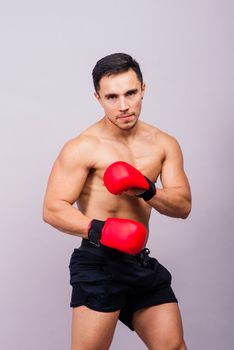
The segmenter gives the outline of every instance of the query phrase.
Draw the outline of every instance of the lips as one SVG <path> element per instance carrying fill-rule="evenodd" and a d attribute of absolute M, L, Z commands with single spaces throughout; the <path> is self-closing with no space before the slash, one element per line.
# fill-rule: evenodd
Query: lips
<path fill-rule="evenodd" d="M 130 115 L 122 116 L 118 117 L 122 119 L 128 118 L 133 116 L 133 114 Z"/>

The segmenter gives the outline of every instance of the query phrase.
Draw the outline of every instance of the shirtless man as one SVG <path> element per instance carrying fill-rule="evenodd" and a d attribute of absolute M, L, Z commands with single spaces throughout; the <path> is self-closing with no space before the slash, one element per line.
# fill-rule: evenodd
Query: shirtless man
<path fill-rule="evenodd" d="M 63 232 L 82 238 L 81 246 L 75 249 L 71 258 L 70 265 L 72 292 L 72 327 L 71 350 L 104 350 L 110 348 L 118 318 L 136 332 L 150 350 L 186 350 L 183 334 L 182 323 L 177 301 L 172 289 L 170 272 L 154 258 L 149 256 L 149 249 L 145 248 L 148 234 L 148 226 L 152 208 L 167 216 L 186 219 L 191 209 L 191 196 L 189 183 L 183 168 L 183 158 L 181 150 L 175 138 L 153 126 L 139 120 L 145 88 L 139 64 L 127 54 L 111 54 L 99 60 L 93 70 L 93 76 L 96 98 L 104 110 L 104 117 L 64 145 L 53 166 L 49 179 L 44 202 L 43 220 Z M 103 177 L 109 167 L 114 165 L 114 171 L 103 183 Z M 158 176 L 160 176 L 162 188 L 154 187 Z M 116 185 L 120 187 L 111 193 L 111 187 Z"/>

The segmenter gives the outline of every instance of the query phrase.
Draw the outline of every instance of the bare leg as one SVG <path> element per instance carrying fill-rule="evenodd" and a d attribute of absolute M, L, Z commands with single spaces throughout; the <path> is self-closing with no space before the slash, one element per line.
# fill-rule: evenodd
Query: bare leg
<path fill-rule="evenodd" d="M 150 350 L 187 350 L 183 337 L 183 333 L 182 322 L 179 310 L 178 303 L 167 303 L 162 305 L 154 306 L 150 307 L 139 310 L 134 314 L 133 321 L 133 325 L 135 330 L 139 336 Z"/>
<path fill-rule="evenodd" d="M 90 309 L 85 306 L 81 306 L 79 307 L 73 308 L 72 315 L 72 323 L 71 346 L 71 350 L 107 350 L 110 346 L 113 338 L 114 332 L 118 320 L 119 312 L 121 311 L 109 312 L 107 313 L 95 311 Z"/>

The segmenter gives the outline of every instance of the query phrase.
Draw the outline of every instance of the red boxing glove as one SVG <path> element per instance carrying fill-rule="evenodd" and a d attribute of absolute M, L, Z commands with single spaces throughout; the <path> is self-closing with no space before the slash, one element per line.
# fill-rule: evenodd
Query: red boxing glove
<path fill-rule="evenodd" d="M 92 220 L 89 226 L 88 233 L 88 238 L 90 242 L 97 246 L 100 246 L 100 243 L 108 247 L 113 248 L 128 254 L 136 254 L 140 252 L 144 247 L 147 235 L 147 232 L 145 227 L 142 223 L 127 219 L 113 218 L 108 218 L 106 221 Z"/>
<path fill-rule="evenodd" d="M 103 177 L 104 183 L 109 192 L 118 195 L 122 194 L 123 191 L 126 191 L 132 188 L 136 188 L 146 190 L 140 195 L 138 197 L 142 198 L 146 201 L 150 200 L 156 193 L 156 188 L 152 181 L 146 177 L 138 170 L 131 165 L 123 161 L 118 161 L 111 164 L 106 170 Z"/>

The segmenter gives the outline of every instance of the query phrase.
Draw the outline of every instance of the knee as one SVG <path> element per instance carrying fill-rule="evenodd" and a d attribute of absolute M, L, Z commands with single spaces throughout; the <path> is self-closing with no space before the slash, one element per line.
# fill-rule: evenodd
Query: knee
<path fill-rule="evenodd" d="M 179 350 L 187 350 L 186 344 L 184 340 L 183 338 L 182 343 L 178 349 Z"/>
<path fill-rule="evenodd" d="M 72 342 L 70 350 L 107 350 L 110 348 L 111 342 L 112 341 L 104 341 L 98 340 L 100 341 L 96 341 L 89 339 L 91 340 L 81 341 Z"/>
<path fill-rule="evenodd" d="M 79 346 L 73 346 L 72 345 L 71 350 L 108 350 L 109 348 L 109 346 L 96 346 L 90 345 L 92 346 L 81 345 L 83 346 L 77 345 Z"/>
<path fill-rule="evenodd" d="M 184 340 L 185 339 L 181 339 L 181 338 L 179 339 L 174 339 L 168 348 L 168 349 L 173 350 L 187 350 Z"/>
<path fill-rule="evenodd" d="M 163 349 L 174 350 L 187 350 L 184 339 L 180 337 L 176 338 L 174 337 L 167 341 L 167 342 L 163 347 Z"/>

